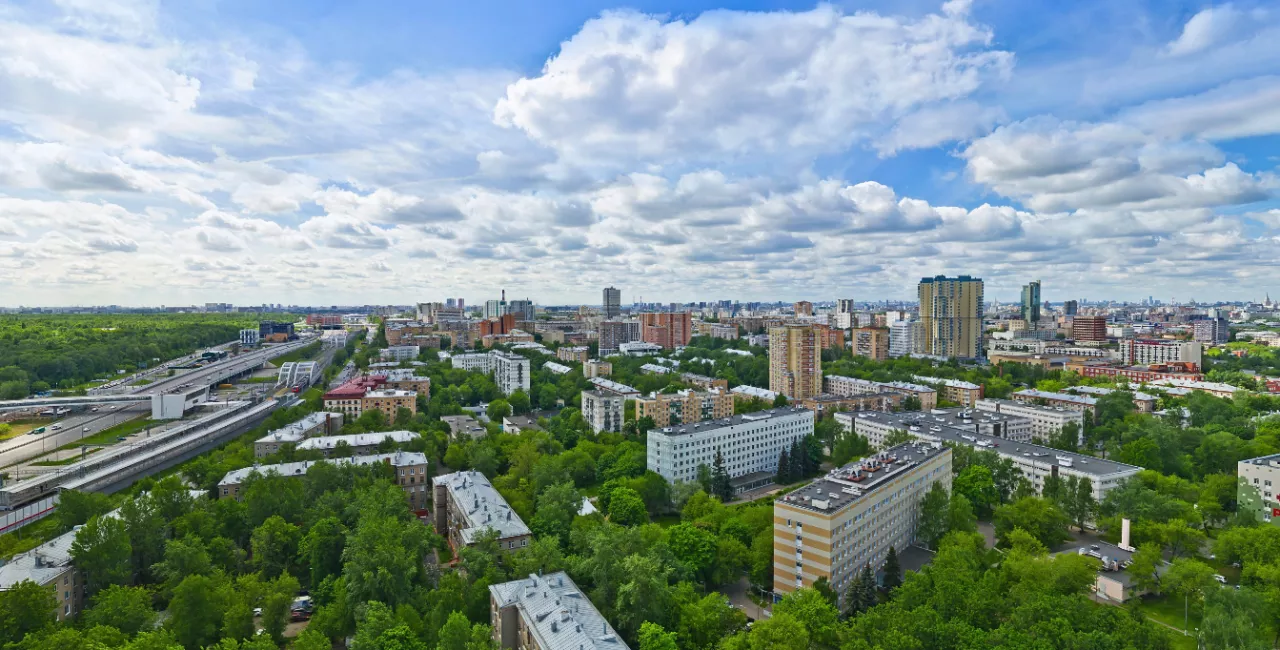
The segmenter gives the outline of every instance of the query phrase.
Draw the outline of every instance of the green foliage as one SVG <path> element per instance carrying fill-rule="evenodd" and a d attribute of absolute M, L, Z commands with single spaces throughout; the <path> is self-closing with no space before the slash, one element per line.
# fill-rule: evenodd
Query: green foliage
<path fill-rule="evenodd" d="M 104 626 L 114 628 L 130 636 L 151 628 L 156 618 L 151 595 L 147 589 L 139 587 L 130 587 L 119 585 L 113 585 L 101 591 L 92 599 L 90 607 L 82 614 L 86 626 Z"/>
<path fill-rule="evenodd" d="M 644 622 L 641 626 L 639 633 L 639 650 L 678 650 L 675 633 L 665 631 L 662 627 L 651 622 Z"/>
<path fill-rule="evenodd" d="M 610 494 L 608 509 L 609 519 L 614 523 L 625 526 L 632 526 L 641 524 L 649 520 L 642 497 L 636 491 L 630 488 L 622 487 L 613 490 Z"/>
<path fill-rule="evenodd" d="M 84 576 L 86 593 L 91 596 L 112 585 L 126 585 L 131 583 L 132 577 L 130 562 L 132 548 L 125 522 L 115 517 L 96 516 L 76 533 L 70 552 L 74 563 Z"/>
<path fill-rule="evenodd" d="M 29 633 L 48 628 L 53 624 L 57 605 L 52 590 L 28 580 L 26 580 L 0 592 L 0 643 L 16 643 Z"/>
<path fill-rule="evenodd" d="M 1014 502 L 997 508 L 993 520 L 998 541 L 1003 546 L 1009 546 L 1011 532 L 1021 530 L 1031 535 L 1045 546 L 1051 548 L 1060 544 L 1067 539 L 1068 517 L 1058 506 L 1049 500 L 1037 497 L 1025 497 Z"/>
<path fill-rule="evenodd" d="M 916 535 L 928 548 L 936 548 L 938 543 L 948 530 L 947 512 L 948 508 L 948 496 L 945 488 L 941 482 L 934 482 L 922 500 L 916 531 Z"/>

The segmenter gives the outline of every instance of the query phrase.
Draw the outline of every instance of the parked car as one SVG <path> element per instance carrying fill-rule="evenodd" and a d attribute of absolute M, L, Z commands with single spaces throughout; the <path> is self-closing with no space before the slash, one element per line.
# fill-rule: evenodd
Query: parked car
<path fill-rule="evenodd" d="M 1222 575 L 1216 574 L 1212 577 L 1221 584 L 1227 584 L 1226 578 Z"/>

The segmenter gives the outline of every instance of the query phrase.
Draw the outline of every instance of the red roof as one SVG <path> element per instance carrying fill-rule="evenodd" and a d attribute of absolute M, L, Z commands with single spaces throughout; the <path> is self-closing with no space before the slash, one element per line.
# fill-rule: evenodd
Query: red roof
<path fill-rule="evenodd" d="M 324 399 L 352 399 L 363 398 L 367 391 L 377 388 L 386 382 L 386 377 L 382 375 L 356 377 L 329 391 L 324 394 Z"/>

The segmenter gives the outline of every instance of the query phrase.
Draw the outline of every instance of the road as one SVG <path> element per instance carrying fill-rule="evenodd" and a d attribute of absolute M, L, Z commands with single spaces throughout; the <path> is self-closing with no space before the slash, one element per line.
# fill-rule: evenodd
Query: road
<path fill-rule="evenodd" d="M 245 371 L 258 367 L 273 358 L 313 343 L 315 340 L 309 338 L 286 344 L 274 345 L 270 347 L 243 353 L 236 357 L 232 357 L 209 366 L 157 380 L 155 383 L 133 388 L 132 392 L 150 394 L 170 391 L 184 384 L 212 383 L 205 378 L 236 370 Z"/>
<path fill-rule="evenodd" d="M 46 433 L 37 435 L 25 434 L 0 443 L 0 468 L 19 463 L 51 451 L 63 445 L 70 444 L 130 419 L 150 412 L 150 403 L 144 403 L 139 405 L 112 410 L 108 407 L 103 407 L 97 412 L 88 411 L 63 418 L 45 426 Z M 52 430 L 53 425 L 61 426 L 59 430 Z"/>

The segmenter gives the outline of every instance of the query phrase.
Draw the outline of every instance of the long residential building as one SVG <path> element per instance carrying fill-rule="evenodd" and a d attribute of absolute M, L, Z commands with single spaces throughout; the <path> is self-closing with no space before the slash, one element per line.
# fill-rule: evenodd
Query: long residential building
<path fill-rule="evenodd" d="M 581 590 L 564 571 L 544 575 L 531 574 L 526 578 L 489 586 L 493 640 L 502 650 L 629 650 L 626 644 Z"/>
<path fill-rule="evenodd" d="M 693 332 L 692 318 L 690 312 L 661 312 L 659 313 L 643 313 L 638 315 L 641 326 L 641 340 L 658 345 L 665 349 L 672 349 L 676 347 L 688 345 Z"/>
<path fill-rule="evenodd" d="M 369 377 L 380 377 L 384 380 L 380 388 L 415 392 L 418 395 L 429 398 L 430 392 L 430 377 L 415 374 L 415 370 L 411 368 L 395 368 L 371 372 Z"/>
<path fill-rule="evenodd" d="M 682 390 L 672 394 L 656 393 L 646 398 L 640 398 L 635 401 L 637 419 L 651 417 L 657 427 L 666 427 L 674 423 L 686 423 L 727 418 L 734 414 L 734 403 L 732 395 L 726 390 L 715 389 L 706 391 Z"/>
<path fill-rule="evenodd" d="M 1237 498 L 1239 513 L 1252 515 L 1257 521 L 1274 526 L 1280 526 L 1280 453 L 1238 461 L 1237 466 Z"/>
<path fill-rule="evenodd" d="M 240 498 L 242 485 L 251 476 L 256 474 L 261 476 L 276 475 L 283 477 L 304 477 L 309 469 L 318 463 L 325 462 L 340 466 L 351 465 L 370 465 L 383 462 L 394 470 L 398 484 L 406 494 L 414 510 L 425 510 L 430 500 L 427 488 L 429 477 L 429 462 L 424 453 L 398 451 L 390 453 L 331 458 L 319 461 L 310 460 L 270 465 L 253 466 L 229 472 L 218 484 L 218 493 L 221 497 Z"/>
<path fill-rule="evenodd" d="M 1048 391 L 1043 391 L 1036 389 L 1025 389 L 1013 393 L 1011 396 L 1014 401 L 1025 404 L 1060 408 L 1065 410 L 1085 412 L 1092 417 L 1096 412 L 1096 398 L 1068 393 L 1064 393 Z"/>
<path fill-rule="evenodd" d="M 921 502 L 935 483 L 942 484 L 949 492 L 952 480 L 952 450 L 937 443 L 914 442 L 900 445 L 840 468 L 774 501 L 774 593 L 780 596 L 808 587 L 824 577 L 837 594 L 844 594 L 849 583 L 869 564 L 875 572 L 881 569 L 891 547 L 900 553 L 915 542 Z"/>
<path fill-rule="evenodd" d="M 1037 493 L 1041 493 L 1046 479 L 1051 476 L 1087 478 L 1091 480 L 1094 499 L 1100 503 L 1108 492 L 1139 472 L 1141 468 L 1112 460 L 1064 451 L 978 432 L 968 426 L 957 426 L 955 416 L 958 409 L 929 413 L 889 413 L 867 412 L 856 414 L 842 424 L 869 440 L 882 439 L 896 430 L 907 432 L 913 437 L 932 442 L 966 446 L 976 449 L 993 451 L 1003 458 L 1010 460 L 1014 466 L 1031 484 Z"/>
<path fill-rule="evenodd" d="M 598 328 L 598 354 L 602 357 L 618 353 L 622 344 L 641 340 L 641 327 L 639 321 L 631 320 L 607 320 L 600 322 Z"/>
<path fill-rule="evenodd" d="M 647 468 L 659 474 L 669 482 L 697 480 L 697 470 L 700 465 L 713 467 L 717 450 L 722 454 L 724 467 L 731 479 L 735 479 L 735 491 L 743 491 L 772 481 L 781 452 L 793 443 L 814 432 L 815 418 L 813 411 L 797 407 L 782 407 L 753 413 L 735 415 L 726 419 L 689 423 L 671 427 L 656 428 L 649 431 L 647 442 Z"/>
<path fill-rule="evenodd" d="M 354 378 L 324 394 L 323 405 L 326 411 L 341 412 L 349 418 L 359 417 L 364 411 L 376 409 L 382 411 L 389 422 L 393 421 L 399 409 L 404 408 L 416 414 L 417 410 L 417 392 L 385 388 L 386 377 L 381 375 L 368 375 Z"/>
<path fill-rule="evenodd" d="M 1157 339 L 1129 339 L 1120 342 L 1120 353 L 1123 361 L 1130 364 L 1143 365 L 1163 364 L 1181 362 L 1194 365 L 1198 370 L 1202 363 L 1202 343 L 1195 341 L 1184 341 Z"/>
<path fill-rule="evenodd" d="M 261 458 L 278 452 L 283 444 L 296 444 L 316 434 L 325 435 L 336 434 L 341 428 L 343 424 L 343 414 L 334 412 L 314 412 L 297 421 L 275 430 L 269 431 L 267 435 L 255 441 L 254 446 L 255 458 Z"/>
<path fill-rule="evenodd" d="M 939 386 L 943 399 L 967 407 L 973 407 L 977 401 L 983 398 L 983 386 L 975 383 L 954 379 L 939 378 L 927 376 L 913 375 L 914 382 Z"/>
<path fill-rule="evenodd" d="M 930 410 L 936 407 L 938 395 L 935 389 L 929 386 L 904 382 L 878 382 L 837 375 L 828 375 L 823 378 L 823 386 L 826 393 L 844 397 L 849 397 L 878 394 L 885 392 L 897 393 L 905 397 L 916 397 L 921 403 L 921 410 Z"/>
<path fill-rule="evenodd" d="M 1034 440 L 1047 441 L 1053 436 L 1059 434 L 1066 425 L 1073 423 L 1077 426 L 1077 446 L 1084 443 L 1085 420 L 1092 417 L 1087 411 L 1068 408 L 1064 406 L 1048 405 L 998 399 L 984 399 L 977 402 L 976 407 L 979 411 L 1017 416 L 1029 419 L 1032 424 L 1032 436 Z"/>
<path fill-rule="evenodd" d="M 857 328 L 853 330 L 851 343 L 854 355 L 877 361 L 883 361 L 889 359 L 890 341 L 890 330 L 886 328 Z"/>
<path fill-rule="evenodd" d="M 492 374 L 499 389 L 505 395 L 510 395 L 518 390 L 529 391 L 530 385 L 530 360 L 522 355 L 496 350 L 484 353 L 473 353 L 457 354 L 452 357 L 452 363 L 455 368 Z"/>
<path fill-rule="evenodd" d="M 1138 412 L 1143 413 L 1151 413 L 1155 411 L 1158 400 L 1155 396 L 1139 391 L 1133 391 L 1133 402 Z M 1079 385 L 1070 387 L 1067 390 L 1075 393 L 1098 397 L 1104 396 L 1115 392 L 1114 389 L 1092 386 Z"/>
<path fill-rule="evenodd" d="M 815 329 L 808 325 L 788 325 L 770 329 L 769 359 L 770 373 L 770 390 L 784 395 L 791 399 L 802 399 L 822 393 L 821 353 Z"/>
<path fill-rule="evenodd" d="M 475 542 L 478 536 L 489 531 L 496 533 L 499 549 L 512 551 L 529 546 L 531 531 L 498 491 L 482 473 L 471 470 L 439 476 L 433 479 L 434 492 L 433 507 L 435 528 L 438 533 L 445 535 L 456 551 Z"/>
<path fill-rule="evenodd" d="M 1220 382 L 1211 382 L 1183 379 L 1157 379 L 1148 383 L 1150 387 L 1157 390 L 1162 390 L 1166 388 L 1180 388 L 1189 390 L 1206 392 L 1218 397 L 1231 398 L 1238 392 L 1244 390 L 1236 386 Z"/>
<path fill-rule="evenodd" d="M 321 452 L 325 457 L 329 457 L 342 444 L 356 456 L 372 454 L 388 438 L 398 445 L 406 443 L 419 438 L 420 434 L 410 431 L 400 430 L 395 431 L 310 437 L 299 443 L 296 448 L 299 451 L 313 450 Z"/>

